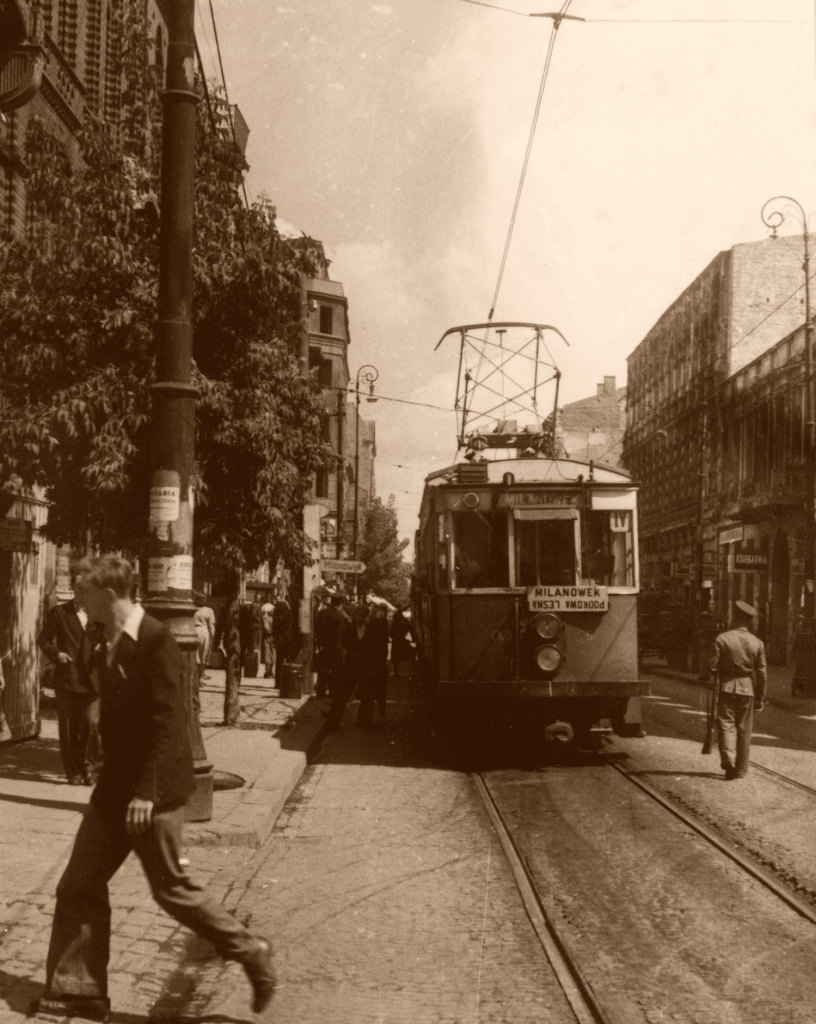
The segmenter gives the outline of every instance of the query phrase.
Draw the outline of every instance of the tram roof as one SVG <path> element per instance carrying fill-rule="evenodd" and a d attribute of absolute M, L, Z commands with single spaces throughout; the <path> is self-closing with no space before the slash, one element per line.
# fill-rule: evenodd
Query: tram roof
<path fill-rule="evenodd" d="M 513 473 L 514 484 L 537 483 L 566 484 L 577 484 L 581 476 L 584 483 L 608 484 L 631 487 L 636 486 L 626 470 L 596 465 L 591 466 L 589 462 L 565 459 L 529 459 L 510 458 L 477 462 L 458 462 L 429 474 L 425 481 L 426 485 L 439 486 L 446 483 L 459 484 L 475 487 L 480 484 L 501 484 L 505 473 Z M 487 467 L 487 478 L 480 481 L 472 478 L 469 471 L 478 467 Z M 459 471 L 464 466 L 468 478 L 463 474 L 460 478 Z"/>

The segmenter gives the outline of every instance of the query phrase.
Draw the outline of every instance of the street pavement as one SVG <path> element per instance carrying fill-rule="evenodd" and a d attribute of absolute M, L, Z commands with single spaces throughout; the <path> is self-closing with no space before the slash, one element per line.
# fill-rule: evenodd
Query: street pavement
<path fill-rule="evenodd" d="M 792 694 L 791 683 L 794 668 L 787 666 L 769 665 L 767 672 L 767 699 L 780 707 L 798 710 L 805 701 L 815 699 Z M 663 659 L 646 657 L 643 663 L 643 670 L 646 674 L 675 679 L 710 688 L 712 682 L 701 680 L 698 673 L 688 672 L 669 667 Z"/>
<path fill-rule="evenodd" d="M 306 767 L 308 752 L 324 725 L 323 707 L 313 699 L 281 699 L 269 679 L 242 681 L 240 728 L 223 727 L 224 672 L 212 671 L 202 687 L 202 732 L 216 780 L 212 821 L 186 825 L 185 836 L 193 876 L 207 884 L 229 907 L 235 904 L 235 881 L 267 840 L 283 805 Z M 90 788 L 69 786 L 61 771 L 53 696 L 46 689 L 42 701 L 42 734 L 37 739 L 0 748 L 0 849 L 0 1024 L 22 1021 L 33 998 L 41 994 L 56 884 L 66 864 Z M 203 955 L 192 936 L 155 906 L 136 858 L 131 856 L 111 884 L 113 922 L 110 992 L 115 1009 L 114 1024 L 128 1024 L 145 1019 L 192 948 L 194 957 Z M 240 992 L 242 1005 L 248 1005 L 248 986 L 240 969 L 226 974 Z"/>
<path fill-rule="evenodd" d="M 242 839 L 234 801 L 241 790 L 216 792 L 213 822 L 188 826 L 190 871 L 254 932 L 272 938 L 280 989 L 264 1018 L 290 1024 L 359 1024 L 409 1021 L 413 1024 L 570 1022 L 572 1016 L 559 986 L 544 960 L 498 842 L 466 772 L 442 763 L 429 737 L 417 683 L 410 677 L 391 680 L 386 720 L 365 731 L 356 727 L 357 702 L 350 703 L 339 731 L 325 732 L 326 701 L 282 702 L 262 679 L 243 685 L 244 729 L 219 727 L 223 689 L 214 672 L 202 695 L 206 746 L 219 771 L 243 774 L 248 784 L 243 814 L 269 802 L 258 781 L 284 756 L 310 750 L 311 763 L 272 827 L 246 821 Z M 0 838 L 4 844 L 0 888 L 4 958 L 0 976 L 0 1024 L 20 1024 L 32 999 L 41 993 L 55 888 L 88 791 L 67 786 L 60 778 L 55 721 L 48 717 L 40 740 L 0 751 L 0 796 L 4 809 Z M 251 1020 L 248 985 L 239 964 L 223 962 L 207 944 L 176 924 L 154 905 L 136 858 L 130 858 L 111 883 L 113 929 L 110 980 L 113 1024 L 138 1024 L 143 1021 L 201 1021 L 234 1024 Z M 260 763 L 257 745 L 266 743 L 272 764 Z"/>

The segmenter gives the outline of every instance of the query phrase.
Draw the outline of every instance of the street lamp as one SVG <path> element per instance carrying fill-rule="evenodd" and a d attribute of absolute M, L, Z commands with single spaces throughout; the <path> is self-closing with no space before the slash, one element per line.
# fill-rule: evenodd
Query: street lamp
<path fill-rule="evenodd" d="M 806 474 L 805 487 L 806 509 L 804 535 L 804 578 L 805 588 L 802 626 L 798 635 L 795 656 L 796 662 L 792 684 L 792 693 L 797 694 L 816 688 L 816 632 L 814 628 L 814 578 L 816 574 L 816 532 L 814 520 L 816 509 L 816 464 L 813 381 L 813 328 L 811 318 L 810 289 L 810 265 L 808 217 L 800 203 L 790 196 L 777 196 L 767 201 L 762 207 L 761 218 L 764 224 L 772 230 L 772 238 L 777 238 L 777 229 L 790 217 L 802 226 L 804 251 L 803 266 L 805 285 L 805 448 Z M 788 209 L 788 205 L 793 206 L 793 213 Z"/>
<path fill-rule="evenodd" d="M 355 383 L 356 403 L 356 430 L 355 453 L 355 491 L 353 537 L 354 559 L 358 558 L 359 514 L 359 431 L 360 415 L 359 410 L 361 398 L 361 387 L 367 386 L 368 390 L 366 401 L 372 403 L 378 401 L 374 394 L 374 384 L 379 375 L 377 369 L 372 364 L 366 364 L 358 370 Z"/>

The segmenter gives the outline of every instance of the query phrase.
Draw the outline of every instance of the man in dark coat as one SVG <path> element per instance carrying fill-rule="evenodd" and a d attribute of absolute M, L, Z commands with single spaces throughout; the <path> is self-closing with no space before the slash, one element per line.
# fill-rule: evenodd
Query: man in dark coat
<path fill-rule="evenodd" d="M 756 610 L 745 602 L 737 601 L 734 605 L 734 627 L 716 637 L 710 665 L 718 689 L 717 710 L 718 742 L 722 766 L 727 780 L 744 778 L 748 770 L 753 719 L 753 713 L 763 711 L 767 681 L 765 648 L 763 643 L 748 630 L 756 615 Z"/>
<path fill-rule="evenodd" d="M 74 575 L 72 579 L 74 598 L 51 609 L 38 639 L 40 648 L 54 665 L 53 683 L 55 692 L 61 760 L 68 782 L 73 785 L 93 785 L 100 760 L 99 719 L 99 688 L 94 660 L 98 657 L 103 638 L 98 624 L 90 622 L 84 603 L 82 588 Z"/>
<path fill-rule="evenodd" d="M 375 605 L 371 610 L 361 643 L 360 662 L 360 679 L 359 688 L 360 704 L 357 724 L 365 729 L 373 724 L 374 709 L 376 705 L 380 719 L 385 719 L 388 677 L 388 664 L 389 628 L 384 608 Z"/>
<path fill-rule="evenodd" d="M 101 730 L 106 756 L 65 872 L 57 887 L 57 899 L 46 968 L 46 991 L 35 1012 L 105 1021 L 110 1009 L 107 986 L 111 912 L 107 884 L 132 850 L 138 855 L 157 903 L 181 923 L 209 941 L 224 958 L 241 962 L 253 988 L 253 1009 L 258 1013 L 270 1000 L 274 991 L 270 942 L 252 934 L 188 876 L 180 862 L 184 805 L 194 788 L 193 761 L 186 718 L 181 651 L 167 628 L 132 601 L 133 574 L 129 562 L 109 555 L 81 564 L 88 613 L 103 624 L 108 642 L 101 673 Z"/>
<path fill-rule="evenodd" d="M 344 594 L 332 594 L 329 608 L 323 617 L 321 624 L 321 649 L 323 653 L 328 687 L 332 700 L 328 724 L 328 728 L 338 728 L 342 714 L 347 702 L 342 699 L 345 692 L 347 649 L 351 640 L 352 623 L 343 606 L 345 599 Z"/>

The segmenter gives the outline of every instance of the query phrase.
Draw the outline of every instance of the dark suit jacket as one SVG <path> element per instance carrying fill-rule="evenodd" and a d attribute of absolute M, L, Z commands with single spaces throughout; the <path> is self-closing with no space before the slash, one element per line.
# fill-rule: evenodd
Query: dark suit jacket
<path fill-rule="evenodd" d="M 78 616 L 75 602 L 71 601 L 55 606 L 50 612 L 38 639 L 39 647 L 54 664 L 54 688 L 80 693 L 97 693 L 99 689 L 95 663 L 99 656 L 99 651 L 94 649 L 101 644 L 103 637 L 98 625 L 89 620 L 87 628 L 83 628 Z M 72 662 L 61 663 L 57 657 L 61 651 L 71 656 Z"/>
<path fill-rule="evenodd" d="M 101 675 L 100 729 L 106 757 L 92 798 L 93 803 L 107 813 L 121 814 L 134 796 L 152 800 L 155 810 L 165 810 L 183 805 L 194 789 L 193 758 L 189 733 L 180 649 L 165 625 L 147 614 L 142 619 L 137 642 L 125 633 L 120 637 L 112 666 L 106 665 Z"/>

